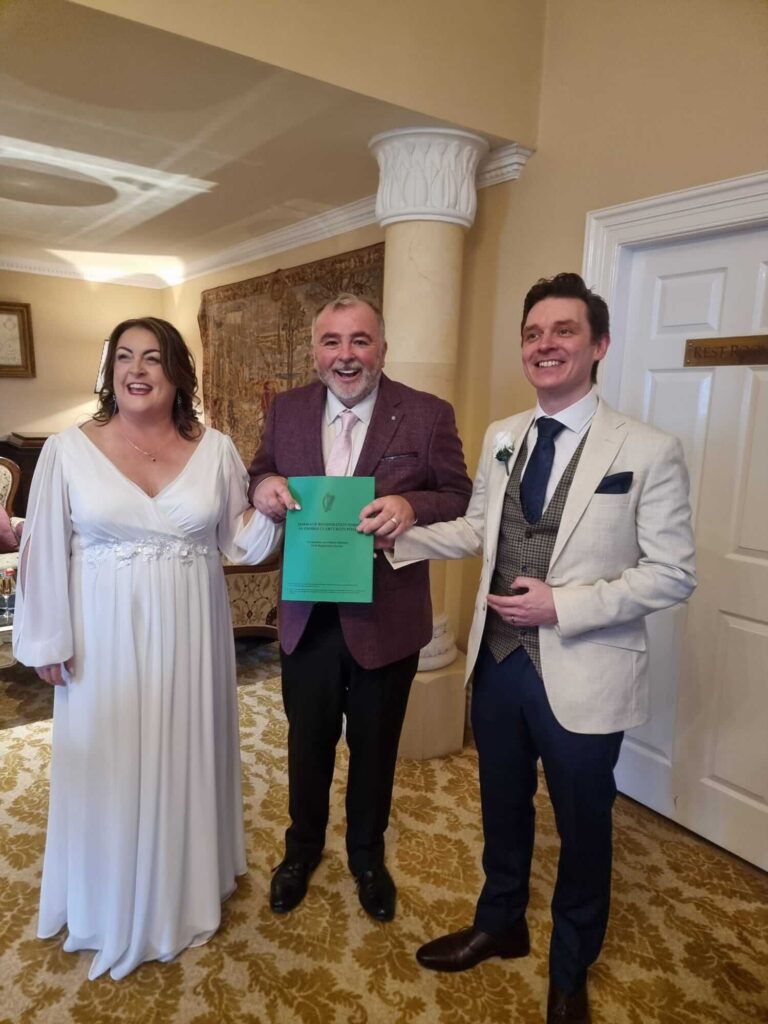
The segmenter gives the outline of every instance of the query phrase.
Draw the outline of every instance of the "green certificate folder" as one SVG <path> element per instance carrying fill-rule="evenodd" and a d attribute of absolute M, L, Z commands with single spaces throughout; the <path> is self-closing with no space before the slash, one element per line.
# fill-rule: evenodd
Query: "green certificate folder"
<path fill-rule="evenodd" d="M 375 482 L 373 477 L 288 477 L 288 487 L 301 508 L 287 513 L 282 573 L 282 600 L 370 603 L 372 599 L 373 571 L 373 536 L 358 533 L 359 515 L 362 508 L 375 498 Z"/>

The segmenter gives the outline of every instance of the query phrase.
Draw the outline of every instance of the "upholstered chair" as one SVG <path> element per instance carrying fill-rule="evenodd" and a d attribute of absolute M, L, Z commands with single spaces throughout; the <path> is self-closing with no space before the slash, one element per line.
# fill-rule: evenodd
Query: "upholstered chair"
<path fill-rule="evenodd" d="M 0 504 L 6 511 L 9 517 L 13 512 L 13 503 L 21 478 L 21 471 L 18 465 L 10 459 L 4 457 L 0 457 Z"/>

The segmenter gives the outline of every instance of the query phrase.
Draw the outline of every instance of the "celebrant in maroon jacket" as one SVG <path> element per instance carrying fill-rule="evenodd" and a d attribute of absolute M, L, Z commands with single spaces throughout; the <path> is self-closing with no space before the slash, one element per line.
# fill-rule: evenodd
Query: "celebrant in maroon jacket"
<path fill-rule="evenodd" d="M 299 905 L 324 847 L 336 746 L 345 714 L 349 767 L 346 800 L 348 866 L 357 880 L 360 903 L 372 917 L 386 922 L 394 917 L 396 888 L 384 864 L 384 835 L 388 822 L 399 737 L 420 649 L 432 639 L 432 619 L 427 562 L 394 571 L 383 557 L 375 559 L 372 604 L 280 602 L 279 613 L 283 698 L 289 725 L 288 749 L 290 826 L 286 833 L 285 857 L 271 878 L 270 907 L 278 914 Z M 386 349 L 383 318 L 377 309 L 357 296 L 344 294 L 323 306 L 312 323 L 312 345 L 318 382 L 277 395 L 269 409 L 262 444 L 250 467 L 253 506 L 278 522 L 295 506 L 285 479 L 290 476 L 374 476 L 376 498 L 360 512 L 378 536 L 393 539 L 410 526 L 454 519 L 465 512 L 471 490 L 451 405 L 435 396 L 392 381 L 382 374 Z"/>

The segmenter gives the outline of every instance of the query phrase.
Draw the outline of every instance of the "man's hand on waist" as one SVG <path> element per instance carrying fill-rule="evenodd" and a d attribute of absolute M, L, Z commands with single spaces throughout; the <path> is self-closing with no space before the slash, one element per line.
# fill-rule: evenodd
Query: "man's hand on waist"
<path fill-rule="evenodd" d="M 542 581 L 534 578 L 519 576 L 512 583 L 512 590 L 521 590 L 525 588 L 525 592 L 507 596 L 488 594 L 487 605 L 506 622 L 518 627 L 534 627 L 557 624 L 558 619 L 551 587 Z"/>

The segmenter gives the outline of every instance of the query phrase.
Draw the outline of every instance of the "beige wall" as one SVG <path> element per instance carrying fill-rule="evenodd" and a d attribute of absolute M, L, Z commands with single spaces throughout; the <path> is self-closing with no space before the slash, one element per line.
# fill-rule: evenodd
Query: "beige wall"
<path fill-rule="evenodd" d="M 548 0 L 538 148 L 519 180 L 479 191 L 477 222 L 467 238 L 457 414 L 470 468 L 473 472 L 487 422 L 531 405 L 534 397 L 519 368 L 519 319 L 525 292 L 538 277 L 581 268 L 586 216 L 590 210 L 768 169 L 768 4 L 763 0 L 646 0 L 641 3 L 617 3 L 613 0 Z M 479 565 L 467 563 L 462 574 L 459 621 L 462 637 L 468 632 Z"/>
<path fill-rule="evenodd" d="M 93 389 L 98 369 L 103 340 L 117 323 L 126 318 L 143 315 L 162 315 L 162 291 L 96 283 L 0 270 L 0 293 L 5 301 L 30 303 L 37 377 L 30 379 L 0 378 L 0 437 L 12 431 L 32 433 L 58 432 L 91 413 L 95 407 Z"/>
<path fill-rule="evenodd" d="M 86 6 L 186 36 L 397 105 L 481 131 L 530 145 L 535 142 L 545 0 L 387 0 L 355 0 L 256 0 L 161 0 L 80 0 Z"/>
<path fill-rule="evenodd" d="M 473 238 L 490 273 L 504 276 L 492 345 L 490 416 L 503 415 L 522 394 L 517 359 L 509 357 L 509 345 L 515 348 L 522 297 L 533 280 L 565 269 L 581 270 L 586 215 L 590 210 L 768 169 L 768 4 L 763 0 L 646 0 L 641 3 L 617 3 L 613 0 L 549 0 L 538 148 L 517 183 L 497 187 L 507 195 L 492 199 L 493 188 L 481 194 L 481 206 L 492 202 L 495 216 L 507 224 L 496 264 L 478 232 Z"/>

